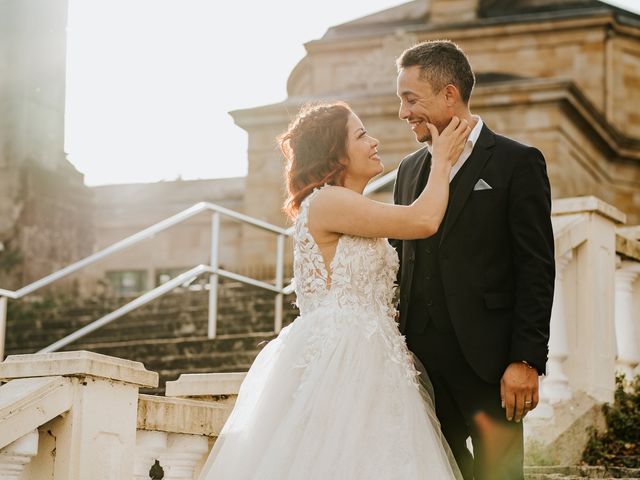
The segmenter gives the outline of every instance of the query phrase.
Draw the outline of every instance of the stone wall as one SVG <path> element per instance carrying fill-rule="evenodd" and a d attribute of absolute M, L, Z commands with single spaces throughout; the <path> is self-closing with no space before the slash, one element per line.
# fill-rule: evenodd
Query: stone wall
<path fill-rule="evenodd" d="M 419 147 L 407 125 L 396 117 L 399 105 L 395 93 L 395 59 L 405 48 L 419 41 L 447 38 L 456 42 L 466 51 L 478 78 L 478 84 L 471 100 L 471 111 L 481 115 L 491 130 L 540 148 L 547 160 L 554 198 L 579 195 L 595 195 L 614 205 L 628 215 L 628 224 L 640 224 L 640 123 L 637 112 L 640 107 L 640 98 L 635 94 L 640 80 L 640 31 L 632 13 L 622 14 L 604 4 L 596 2 L 532 2 L 525 0 L 502 3 L 502 12 L 483 11 L 481 5 L 488 2 L 455 2 L 463 11 L 479 7 L 478 16 L 450 19 L 442 15 L 445 0 L 428 2 L 411 2 L 328 30 L 322 38 L 306 43 L 307 56 L 293 69 L 288 82 L 289 98 L 281 103 L 232 112 L 236 123 L 249 133 L 247 190 L 244 204 L 246 213 L 279 225 L 287 225 L 288 221 L 280 211 L 284 194 L 282 175 L 284 163 L 280 154 L 273 147 L 273 138 L 283 130 L 302 103 L 317 99 L 342 99 L 350 102 L 371 133 L 382 141 L 379 150 L 387 171 L 395 168 L 403 157 Z M 261 233 L 244 230 L 242 240 L 248 263 L 260 263 L 271 239 Z"/>
<path fill-rule="evenodd" d="M 83 183 L 83 177 L 66 159 L 64 152 L 64 128 L 67 0 L 7 0 L 0 3 L 0 241 L 4 245 L 0 252 L 0 287 L 5 288 L 18 288 L 58 269 L 90 253 L 93 245 L 93 234 L 90 214 L 91 194 Z"/>

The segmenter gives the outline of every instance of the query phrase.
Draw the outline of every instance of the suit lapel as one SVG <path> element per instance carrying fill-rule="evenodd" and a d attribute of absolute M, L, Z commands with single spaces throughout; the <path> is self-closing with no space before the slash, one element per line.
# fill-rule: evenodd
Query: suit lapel
<path fill-rule="evenodd" d="M 426 169 L 430 169 L 431 159 L 431 155 L 425 147 L 424 153 L 419 160 L 415 162 L 414 168 L 412 172 L 410 172 L 411 177 L 410 177 L 408 185 L 408 190 L 409 195 L 407 205 L 409 205 L 418 198 L 421 192 L 417 190 L 419 189 L 419 182 L 422 172 Z"/>
<path fill-rule="evenodd" d="M 425 168 L 430 168 L 431 156 L 425 147 L 424 151 L 420 153 L 418 157 L 411 167 L 407 169 L 406 173 L 403 173 L 403 181 L 401 190 L 403 193 L 400 197 L 402 205 L 411 205 L 419 195 L 419 181 L 421 173 Z M 413 253 L 416 241 L 407 240 L 403 242 L 403 255 L 411 256 Z"/>
<path fill-rule="evenodd" d="M 481 172 L 492 153 L 492 148 L 495 144 L 495 138 L 493 132 L 484 124 L 471 156 L 467 159 L 467 163 L 458 174 L 462 176 L 459 178 L 457 187 L 449 203 L 448 209 L 442 229 L 440 244 L 443 242 L 447 234 L 451 229 L 460 214 L 474 187 L 480 176 Z"/>

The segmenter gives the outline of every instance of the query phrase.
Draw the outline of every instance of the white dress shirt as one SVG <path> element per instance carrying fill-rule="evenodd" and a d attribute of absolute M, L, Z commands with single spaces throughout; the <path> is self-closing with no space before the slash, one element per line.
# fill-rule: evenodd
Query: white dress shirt
<path fill-rule="evenodd" d="M 478 121 L 470 133 L 463 151 L 452 168 L 450 174 L 450 181 L 451 181 L 472 153 L 483 126 L 483 120 L 478 116 L 473 114 L 472 118 Z M 432 154 L 432 145 L 429 141 L 427 144 L 428 151 Z"/>

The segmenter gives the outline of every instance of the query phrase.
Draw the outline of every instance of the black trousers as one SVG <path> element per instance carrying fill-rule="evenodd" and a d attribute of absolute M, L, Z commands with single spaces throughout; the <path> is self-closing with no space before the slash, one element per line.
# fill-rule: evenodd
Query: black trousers
<path fill-rule="evenodd" d="M 438 331 L 431 322 L 423 333 L 407 333 L 406 339 L 409 348 L 425 366 L 434 388 L 436 413 L 444 435 L 447 440 L 465 480 L 523 480 L 523 436 L 522 423 L 510 422 L 506 420 L 505 411 L 501 406 L 500 393 L 500 385 L 487 383 L 477 376 L 464 357 L 454 332 Z M 473 456 L 468 449 L 466 441 L 471 436 L 473 448 Z"/>

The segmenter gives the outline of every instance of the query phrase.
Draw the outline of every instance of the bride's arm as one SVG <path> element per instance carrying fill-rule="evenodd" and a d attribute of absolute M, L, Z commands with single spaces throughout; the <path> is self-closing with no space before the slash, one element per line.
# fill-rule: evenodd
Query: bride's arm
<path fill-rule="evenodd" d="M 367 237 L 382 237 L 406 240 L 430 237 L 438 230 L 447 207 L 449 188 L 449 176 L 452 165 L 457 160 L 463 149 L 470 131 L 468 122 L 454 120 L 439 135 L 434 125 L 429 125 L 433 140 L 433 154 L 431 170 L 426 187 L 417 199 L 409 206 L 393 205 L 368 199 L 364 196 L 347 188 L 336 186 L 328 187 L 319 192 L 310 207 L 309 220 L 312 230 L 345 234 Z"/>

